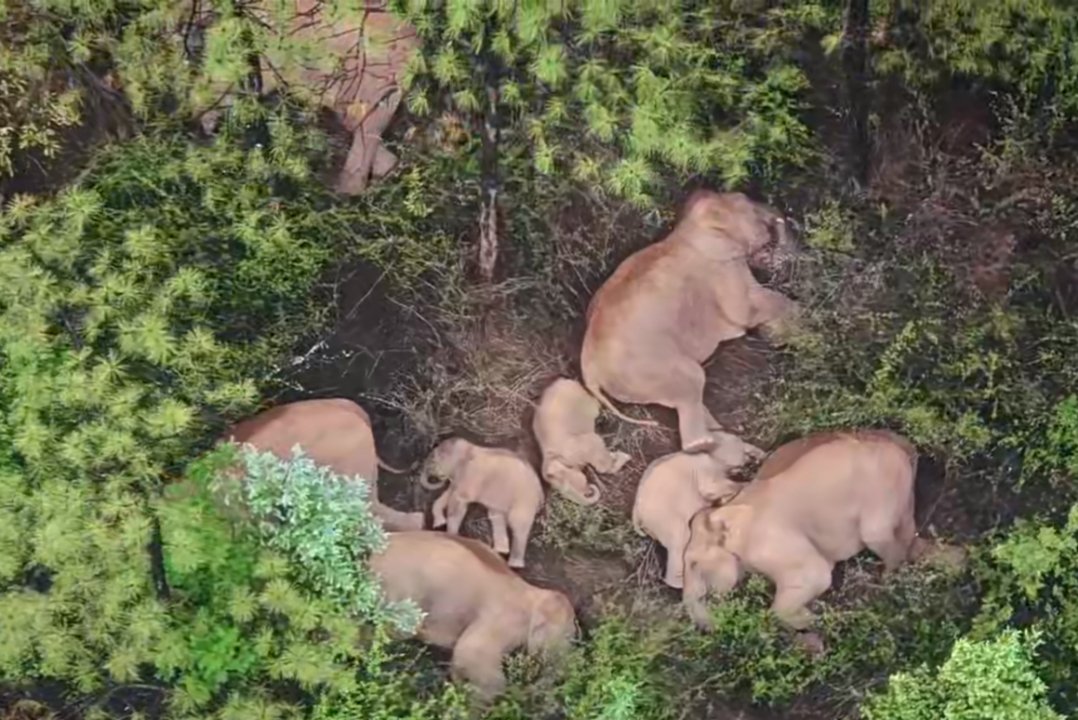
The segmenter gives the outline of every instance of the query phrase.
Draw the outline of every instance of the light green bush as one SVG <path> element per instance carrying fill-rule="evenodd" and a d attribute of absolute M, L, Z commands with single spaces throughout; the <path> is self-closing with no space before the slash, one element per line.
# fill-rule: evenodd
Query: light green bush
<path fill-rule="evenodd" d="M 323 466 L 318 466 L 297 446 L 289 463 L 283 463 L 271 453 L 261 453 L 247 447 L 240 453 L 246 472 L 244 487 L 246 504 L 254 516 L 263 545 L 282 553 L 298 568 L 305 583 L 320 595 L 372 621 L 387 622 L 406 632 L 414 631 L 419 619 L 415 604 L 386 605 L 374 578 L 365 566 L 366 557 L 385 548 L 387 535 L 373 514 L 368 480 L 360 478 L 342 478 Z"/>
<path fill-rule="evenodd" d="M 1007 631 L 995 639 L 981 642 L 961 639 L 956 643 L 949 659 L 937 669 L 923 667 L 913 672 L 893 675 L 885 692 L 869 699 L 861 711 L 867 720 L 1062 720 L 1063 716 L 1055 712 L 1046 700 L 1046 684 L 1037 676 L 1032 658 L 1039 641 L 1039 634 Z"/>

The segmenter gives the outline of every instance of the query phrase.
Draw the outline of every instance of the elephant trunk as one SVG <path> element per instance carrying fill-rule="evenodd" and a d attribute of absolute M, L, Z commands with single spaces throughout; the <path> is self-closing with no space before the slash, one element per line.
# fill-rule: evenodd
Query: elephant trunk
<path fill-rule="evenodd" d="M 432 473 L 432 463 L 428 461 L 423 466 L 420 473 L 419 480 L 420 485 L 427 490 L 436 491 L 441 489 L 447 484 L 447 478 L 440 477 L 436 477 L 432 480 L 430 477 Z"/>
<path fill-rule="evenodd" d="M 595 505 L 601 499 L 601 492 L 598 486 L 593 484 L 586 484 L 586 489 L 582 492 L 572 484 L 564 486 L 563 491 L 570 499 L 579 504 L 587 506 Z"/>

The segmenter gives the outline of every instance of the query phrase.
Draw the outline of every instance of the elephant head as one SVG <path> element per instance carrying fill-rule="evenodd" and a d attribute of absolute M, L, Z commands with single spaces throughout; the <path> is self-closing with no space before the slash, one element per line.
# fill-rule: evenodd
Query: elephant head
<path fill-rule="evenodd" d="M 597 503 L 602 495 L 598 486 L 589 483 L 586 475 L 581 469 L 570 466 L 557 457 L 551 457 L 544 462 L 543 471 L 543 476 L 546 481 L 561 494 L 577 503 L 584 505 L 593 505 Z"/>
<path fill-rule="evenodd" d="M 532 590 L 532 600 L 527 639 L 527 648 L 530 653 L 538 653 L 558 657 L 566 652 L 576 634 L 575 612 L 569 599 L 561 592 L 539 588 Z"/>
<path fill-rule="evenodd" d="M 737 552 L 734 540 L 751 516 L 751 508 L 744 506 L 725 506 L 717 508 L 701 510 L 695 514 L 690 522 L 690 539 L 684 553 L 685 569 L 683 601 L 690 616 L 701 630 L 710 631 L 713 626 L 706 604 L 707 595 L 712 594 L 720 597 L 734 589 L 740 582 L 744 574 L 744 568 Z"/>
<path fill-rule="evenodd" d="M 712 435 L 717 442 L 709 454 L 710 458 L 722 472 L 745 465 L 749 461 L 762 460 L 766 454 L 764 450 L 745 441 L 736 435 L 722 431 L 712 431 Z"/>
<path fill-rule="evenodd" d="M 420 474 L 419 481 L 422 486 L 429 490 L 437 490 L 444 486 L 446 481 L 467 458 L 471 450 L 471 444 L 462 438 L 450 438 L 438 444 L 431 452 L 424 463 Z M 431 481 L 432 476 L 437 479 Z"/>
<path fill-rule="evenodd" d="M 743 193 L 718 193 L 707 190 L 696 190 L 685 203 L 685 216 L 702 227 L 720 233 L 723 237 L 732 240 L 740 246 L 750 266 L 773 273 L 779 270 L 800 254 L 800 249 L 790 230 L 788 221 L 769 205 L 753 201 Z"/>

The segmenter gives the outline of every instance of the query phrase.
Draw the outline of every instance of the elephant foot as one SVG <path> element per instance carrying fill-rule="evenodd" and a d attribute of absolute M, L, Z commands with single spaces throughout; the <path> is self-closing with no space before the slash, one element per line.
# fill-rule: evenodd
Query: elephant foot
<path fill-rule="evenodd" d="M 525 567 L 525 563 L 523 559 L 510 557 L 508 561 L 508 567 L 516 569 L 522 569 Z"/>
<path fill-rule="evenodd" d="M 355 196 L 361 194 L 366 190 L 367 184 L 366 180 L 358 172 L 352 173 L 342 170 L 334 183 L 333 190 L 339 194 L 349 196 Z"/>
<path fill-rule="evenodd" d="M 826 653 L 826 647 L 822 638 L 815 632 L 798 632 L 794 641 L 813 657 L 819 657 Z"/>
<path fill-rule="evenodd" d="M 508 543 L 502 544 L 496 542 L 493 544 L 493 548 L 499 555 L 507 555 L 511 552 Z"/>
<path fill-rule="evenodd" d="M 631 456 L 627 453 L 619 451 L 612 453 L 613 461 L 610 472 L 610 474 L 616 474 L 631 460 Z"/>
<path fill-rule="evenodd" d="M 672 588 L 679 589 L 683 589 L 683 578 L 674 576 L 666 575 L 663 580 L 665 584 Z"/>

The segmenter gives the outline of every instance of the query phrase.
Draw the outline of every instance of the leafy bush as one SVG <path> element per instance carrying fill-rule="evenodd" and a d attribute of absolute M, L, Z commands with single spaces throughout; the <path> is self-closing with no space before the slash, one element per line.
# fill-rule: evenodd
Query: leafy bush
<path fill-rule="evenodd" d="M 285 550 L 296 545 L 281 539 L 281 553 L 271 553 L 214 517 L 207 502 L 193 502 L 184 523 L 171 516 L 172 550 L 164 570 L 173 581 L 173 602 L 164 600 L 161 572 L 146 549 L 156 543 L 154 501 L 160 480 L 176 472 L 229 419 L 252 409 L 261 389 L 269 385 L 282 352 L 323 321 L 314 287 L 329 262 L 355 252 L 391 259 L 396 230 L 410 221 L 407 212 L 393 225 L 359 205 L 349 211 L 324 210 L 325 193 L 310 177 L 305 143 L 283 123 L 271 125 L 272 150 L 236 148 L 228 137 L 209 147 L 190 146 L 180 139 L 146 137 L 103 153 L 87 178 L 52 200 L 15 199 L 0 218 L 0 611 L 0 674 L 14 684 L 54 679 L 87 694 L 111 684 L 158 680 L 180 686 L 171 697 L 177 712 L 219 701 L 238 707 L 269 700 L 269 688 L 240 692 L 247 679 L 354 690 L 354 673 L 340 658 L 356 657 L 357 622 L 326 599 L 292 585 Z M 342 574 L 336 589 L 371 608 L 370 587 Z M 363 227 L 378 228 L 391 238 L 384 243 L 362 236 Z M 323 558 L 338 568 L 345 558 L 329 545 Z M 316 501 L 307 494 L 308 510 L 346 498 Z M 237 691 L 226 700 L 219 694 L 227 687 Z"/>
<path fill-rule="evenodd" d="M 1052 710 L 1045 697 L 1047 687 L 1035 671 L 1032 657 L 1040 638 L 1039 634 L 1008 631 L 993 640 L 977 642 L 961 638 L 955 645 L 950 658 L 937 669 L 922 667 L 913 672 L 892 675 L 887 692 L 869 698 L 862 710 L 865 720 L 1008 720 L 1062 720 L 1063 716 Z"/>
<path fill-rule="evenodd" d="M 387 541 L 384 529 L 373 514 L 368 479 L 338 477 L 328 468 L 317 465 L 296 446 L 291 462 L 283 463 L 272 453 L 260 453 L 246 446 L 241 454 L 246 473 L 243 499 L 255 518 L 263 545 L 283 553 L 301 572 L 304 583 L 322 596 L 366 618 L 390 623 L 402 631 L 412 632 L 418 624 L 417 608 L 411 603 L 386 606 L 374 578 L 363 564 L 369 553 L 383 551 Z"/>
<path fill-rule="evenodd" d="M 466 117 L 483 118 L 495 111 L 505 120 L 507 141 L 529 149 L 536 168 L 545 173 L 568 170 L 577 181 L 601 186 L 638 204 L 649 204 L 665 172 L 716 174 L 726 185 L 741 185 L 754 171 L 765 174 L 808 159 L 809 133 L 799 116 L 801 97 L 808 83 L 788 53 L 801 35 L 834 20 L 822 3 L 780 3 L 763 17 L 686 1 L 675 8 L 645 0 L 551 4 L 523 4 L 468 2 L 445 5 L 399 0 L 393 6 L 419 29 L 427 50 L 410 68 L 410 108 L 419 113 L 429 112 L 445 98 Z"/>
<path fill-rule="evenodd" d="M 274 681 L 294 681 L 308 692 L 357 693 L 356 667 L 376 674 L 384 660 L 379 644 L 386 642 L 386 628 L 412 632 L 419 618 L 414 604 L 386 604 L 376 580 L 365 567 L 366 556 L 384 547 L 386 537 L 369 504 L 366 481 L 338 476 L 299 453 L 283 462 L 271 454 L 224 446 L 191 465 L 186 482 L 173 486 L 160 508 L 165 563 L 174 593 L 169 609 L 169 629 L 158 640 L 161 647 L 152 658 L 159 677 L 179 685 L 172 702 L 181 711 L 203 706 L 229 688 L 234 694 L 244 686 L 271 687 Z M 241 484 L 224 471 L 238 459 L 246 470 Z M 245 513 L 226 515 L 224 510 L 240 503 Z"/>
<path fill-rule="evenodd" d="M 1078 72 L 1067 59 L 1078 31 L 1078 12 L 1072 4 L 1055 0 L 1001 0 L 997 2 L 979 2 L 975 0 L 934 0 L 922 3 L 902 1 L 891 4 L 897 9 L 910 12 L 891 15 L 898 22 L 889 28 L 896 42 L 881 49 L 876 64 L 885 71 L 900 71 L 911 86 L 923 88 L 949 76 L 958 76 L 986 82 L 1008 93 L 1020 113 L 1046 121 L 1048 129 L 1059 129 L 1078 112 Z"/>
<path fill-rule="evenodd" d="M 1078 575 L 1078 506 L 1073 506 L 1063 526 L 1028 520 L 1019 520 L 1003 539 L 986 551 L 979 568 L 980 580 L 985 589 L 983 604 L 975 624 L 976 638 L 990 637 L 1010 627 L 1037 628 L 1043 638 L 1043 645 L 1037 655 L 1036 665 L 1040 675 L 1046 679 L 1059 706 L 1071 712 L 1078 708 L 1078 698 L 1073 683 L 1078 662 L 1078 584 L 1075 579 Z"/>

